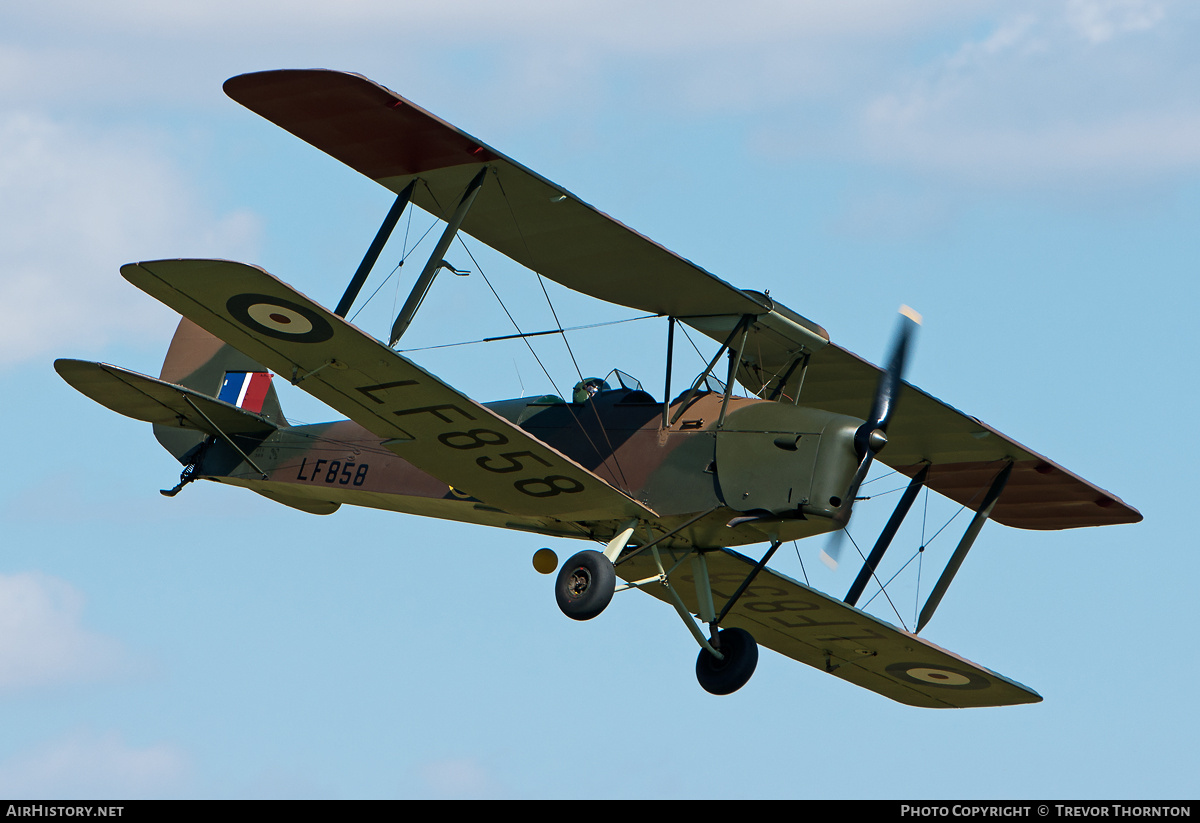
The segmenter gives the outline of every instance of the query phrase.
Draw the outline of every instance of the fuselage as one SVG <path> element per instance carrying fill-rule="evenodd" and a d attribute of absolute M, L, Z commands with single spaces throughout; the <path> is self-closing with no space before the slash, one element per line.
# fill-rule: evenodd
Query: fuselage
<path fill-rule="evenodd" d="M 641 390 L 619 389 L 600 393 L 582 403 L 567 403 L 556 397 L 525 398 L 493 402 L 486 406 L 658 513 L 658 522 L 646 524 L 647 534 L 665 534 L 702 514 L 697 521 L 665 541 L 667 545 L 733 546 L 770 539 L 797 539 L 830 530 L 832 517 L 856 464 L 852 433 L 862 421 L 842 415 L 751 398 L 729 398 L 723 419 L 721 394 L 702 393 L 689 398 L 685 408 L 678 399 L 667 410 L 665 428 L 663 405 Z M 579 522 L 508 513 L 441 481 L 390 452 L 375 435 L 351 421 L 279 428 L 248 454 L 267 475 L 265 480 L 226 446 L 214 442 L 198 466 L 197 476 L 250 488 L 278 501 L 321 514 L 347 504 L 586 539 L 606 539 L 620 527 L 617 517 Z"/>

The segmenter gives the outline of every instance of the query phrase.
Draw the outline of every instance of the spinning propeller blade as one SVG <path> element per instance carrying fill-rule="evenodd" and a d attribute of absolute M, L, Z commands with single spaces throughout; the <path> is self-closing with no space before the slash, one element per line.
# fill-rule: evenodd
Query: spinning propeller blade
<path fill-rule="evenodd" d="M 838 529 L 834 533 L 829 546 L 822 554 L 822 560 L 832 569 L 836 569 L 841 551 L 843 533 L 850 520 L 853 504 L 875 457 L 887 444 L 886 432 L 902 387 L 905 365 L 912 339 L 921 321 L 921 315 L 904 304 L 900 309 L 901 319 L 885 371 L 880 377 L 869 415 L 856 432 L 854 442 L 860 462 L 833 520 Z"/>

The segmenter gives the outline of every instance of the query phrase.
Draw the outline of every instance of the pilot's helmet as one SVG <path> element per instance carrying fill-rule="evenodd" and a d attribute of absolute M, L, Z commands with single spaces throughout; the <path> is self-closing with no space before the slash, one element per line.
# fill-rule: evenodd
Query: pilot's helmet
<path fill-rule="evenodd" d="M 596 377 L 592 377 L 582 380 L 574 386 L 573 403 L 584 403 L 591 397 L 598 393 L 610 390 L 610 386 L 603 379 Z"/>

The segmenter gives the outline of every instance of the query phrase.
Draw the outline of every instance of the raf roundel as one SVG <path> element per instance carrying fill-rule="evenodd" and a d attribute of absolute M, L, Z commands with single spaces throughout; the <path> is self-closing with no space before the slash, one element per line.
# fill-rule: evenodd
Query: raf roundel
<path fill-rule="evenodd" d="M 990 684 L 987 679 L 973 672 L 925 663 L 897 663 L 887 666 L 887 672 L 897 679 L 925 686 L 937 686 L 946 688 L 971 690 L 987 688 Z"/>
<path fill-rule="evenodd" d="M 326 320 L 310 309 L 286 300 L 261 294 L 240 294 L 230 298 L 225 306 L 233 318 L 255 332 L 277 339 L 308 343 L 322 342 L 332 337 L 332 328 Z"/>

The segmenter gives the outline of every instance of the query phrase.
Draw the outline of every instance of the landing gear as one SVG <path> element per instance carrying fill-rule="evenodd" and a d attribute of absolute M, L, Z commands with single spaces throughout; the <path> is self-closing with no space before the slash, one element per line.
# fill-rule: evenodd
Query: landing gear
<path fill-rule="evenodd" d="M 696 665 L 696 676 L 702 688 L 714 695 L 728 695 L 742 688 L 754 673 L 758 660 L 758 645 L 750 633 L 742 628 L 720 629 L 721 623 L 780 545 L 776 538 L 768 551 L 725 602 L 719 613 L 715 606 L 706 550 L 672 550 L 668 559 L 675 561 L 667 567 L 657 545 L 662 537 L 651 541 L 623 559 L 627 561 L 648 549 L 654 565 L 647 569 L 644 564 L 626 567 L 658 571 L 643 579 L 631 580 L 620 589 L 660 586 L 701 648 Z M 635 523 L 630 522 L 616 534 L 603 552 L 589 550 L 573 555 L 559 570 L 556 581 L 556 600 L 562 612 L 574 620 L 588 620 L 600 614 L 609 604 L 616 590 L 616 576 L 613 559 L 619 557 L 633 535 Z M 672 581 L 671 576 L 684 562 L 690 562 L 692 575 L 681 574 Z M 708 625 L 708 635 L 702 630 L 703 623 Z"/>
<path fill-rule="evenodd" d="M 556 598 L 560 609 L 567 616 L 576 620 L 588 620 L 597 616 L 607 607 L 615 592 L 616 576 L 612 562 L 601 552 L 588 550 L 577 554 L 564 563 L 558 574 L 556 584 Z"/>
<path fill-rule="evenodd" d="M 725 658 L 720 661 L 706 649 L 700 649 L 696 665 L 696 677 L 703 689 L 714 695 L 727 695 L 736 691 L 746 684 L 755 671 L 758 660 L 758 646 L 750 633 L 740 628 L 731 628 L 718 632 L 719 650 Z"/>

